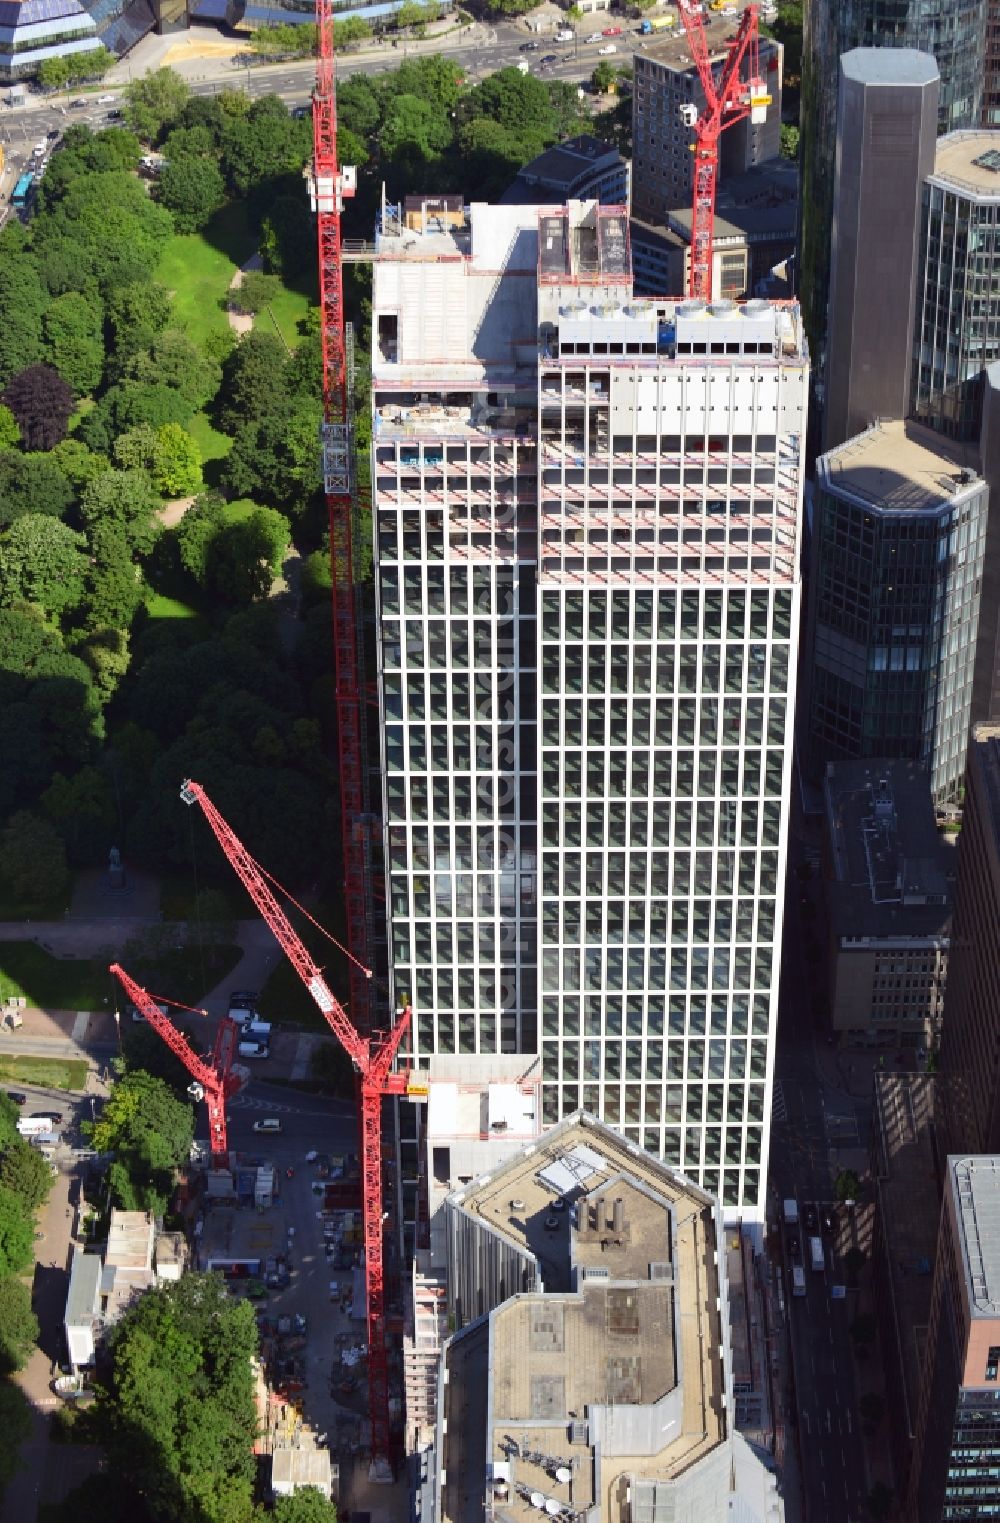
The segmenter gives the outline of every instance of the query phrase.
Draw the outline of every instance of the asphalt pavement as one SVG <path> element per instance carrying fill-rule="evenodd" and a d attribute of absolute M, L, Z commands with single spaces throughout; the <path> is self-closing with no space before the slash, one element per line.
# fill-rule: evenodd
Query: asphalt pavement
<path fill-rule="evenodd" d="M 847 1283 L 839 1255 L 846 1242 L 843 1209 L 838 1236 L 824 1235 L 824 1271 L 811 1270 L 803 1207 L 808 1203 L 833 1205 L 835 1172 L 865 1144 L 871 1104 L 830 1081 L 831 1065 L 822 1063 L 827 1033 L 813 1029 L 814 991 L 819 970 L 811 964 L 809 890 L 798 883 L 794 870 L 801 848 L 802 822 L 797 837 L 793 829 L 782 968 L 782 1004 L 777 1055 L 771 1155 L 769 1215 L 772 1225 L 781 1221 L 783 1199 L 796 1198 L 801 1220 L 796 1230 L 805 1271 L 806 1296 L 792 1297 L 789 1233 L 780 1226 L 786 1326 L 790 1335 L 793 1381 L 791 1420 L 797 1427 L 802 1489 L 802 1513 L 807 1523 L 858 1523 L 866 1514 L 866 1458 L 857 1411 L 850 1329 L 858 1293 L 848 1290 L 844 1299 L 833 1299 L 832 1289 Z"/>

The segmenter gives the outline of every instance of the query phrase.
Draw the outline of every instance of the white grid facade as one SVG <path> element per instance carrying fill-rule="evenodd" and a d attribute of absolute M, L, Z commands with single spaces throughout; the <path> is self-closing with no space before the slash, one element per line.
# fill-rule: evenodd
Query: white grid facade
<path fill-rule="evenodd" d="M 721 1197 L 729 1219 L 763 1220 L 791 771 L 800 592 L 798 568 L 807 367 L 796 318 L 714 325 L 708 314 L 690 343 L 663 305 L 657 345 L 602 340 L 600 322 L 581 328 L 579 301 L 559 343 L 559 291 L 538 286 L 541 336 L 533 387 L 505 393 L 510 429 L 428 424 L 404 434 L 376 426 L 373 471 L 383 719 L 387 880 L 394 994 L 414 1001 L 414 1055 L 520 1053 L 540 1083 L 544 1124 L 584 1107 Z M 442 373 L 439 390 L 420 398 L 445 413 L 461 388 Z"/>

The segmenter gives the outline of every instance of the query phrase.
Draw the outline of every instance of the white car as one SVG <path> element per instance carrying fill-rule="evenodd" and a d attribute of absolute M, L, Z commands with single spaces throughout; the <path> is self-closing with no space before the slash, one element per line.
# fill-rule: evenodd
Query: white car
<path fill-rule="evenodd" d="M 116 103 L 117 98 L 114 94 L 105 94 L 97 98 L 97 105 L 107 105 Z"/>
<path fill-rule="evenodd" d="M 600 43 L 602 39 L 602 32 L 594 32 L 585 39 L 587 44 Z"/>
<path fill-rule="evenodd" d="M 613 43 L 607 43 L 599 49 L 599 54 L 604 55 L 615 54 L 617 51 L 617 46 Z"/>

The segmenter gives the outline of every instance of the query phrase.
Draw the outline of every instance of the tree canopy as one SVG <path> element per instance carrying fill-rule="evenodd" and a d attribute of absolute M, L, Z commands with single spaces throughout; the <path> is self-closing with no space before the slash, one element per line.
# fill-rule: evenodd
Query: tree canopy
<path fill-rule="evenodd" d="M 124 1074 L 116 1083 L 101 1115 L 95 1123 L 84 1123 L 96 1150 L 116 1154 L 108 1175 L 114 1202 L 125 1209 L 162 1211 L 171 1191 L 173 1172 L 188 1158 L 194 1133 L 193 1106 L 178 1099 L 164 1082 L 141 1070 Z"/>
<path fill-rule="evenodd" d="M 253 1448 L 256 1426 L 251 1360 L 257 1350 L 257 1332 L 251 1303 L 231 1300 L 219 1275 L 188 1273 L 181 1280 L 150 1291 L 133 1305 L 112 1335 L 109 1390 L 99 1398 L 114 1465 L 128 1487 L 143 1497 L 152 1519 L 166 1523 L 197 1517 L 200 1523 L 241 1523 L 250 1515 L 255 1467 Z"/>

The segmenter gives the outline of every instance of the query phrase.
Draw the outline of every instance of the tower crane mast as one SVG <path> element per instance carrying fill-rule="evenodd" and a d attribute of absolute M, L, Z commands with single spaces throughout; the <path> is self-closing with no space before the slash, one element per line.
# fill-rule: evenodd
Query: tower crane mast
<path fill-rule="evenodd" d="M 370 962 L 368 861 L 363 687 L 354 577 L 354 484 L 350 370 L 343 293 L 341 217 L 344 201 L 356 192 L 356 169 L 338 161 L 332 0 L 315 0 L 318 52 L 313 104 L 313 163 L 307 175 L 312 207 L 317 217 L 323 393 L 322 458 L 330 537 L 334 660 L 347 946 L 361 965 Z M 350 1007 L 355 1026 L 364 1032 L 369 1026 L 369 984 L 353 963 L 350 970 Z"/>
<path fill-rule="evenodd" d="M 207 1108 L 212 1161 L 214 1166 L 225 1167 L 228 1157 L 228 1149 L 225 1103 L 242 1085 L 242 1074 L 232 1067 L 238 1040 L 237 1024 L 227 1016 L 218 1024 L 211 1060 L 202 1060 L 192 1050 L 184 1036 L 162 1012 L 152 997 L 119 964 L 113 963 L 109 970 L 117 979 L 131 1001 L 192 1076 L 193 1083 L 189 1092 L 198 1100 L 204 1099 Z"/>
<path fill-rule="evenodd" d="M 758 6 L 751 3 L 744 10 L 735 36 L 730 45 L 717 81 L 714 72 L 700 4 L 695 0 L 676 0 L 706 103 L 701 113 L 693 103 L 680 106 L 683 122 L 694 130 L 693 212 L 688 295 L 709 302 L 712 296 L 714 222 L 719 160 L 719 141 L 723 131 L 748 116 L 755 126 L 765 120 L 770 98 L 760 76 L 759 55 Z M 740 77 L 745 60 L 748 65 L 746 81 Z"/>
<path fill-rule="evenodd" d="M 361 1101 L 361 1141 L 369 1377 L 369 1413 L 371 1424 L 373 1478 L 384 1479 L 391 1476 L 391 1435 L 386 1334 L 381 1137 L 383 1096 L 406 1094 L 408 1072 L 391 1072 L 397 1052 L 410 1027 L 411 1009 L 406 1007 L 389 1033 L 359 1034 L 286 916 L 265 879 L 264 872 L 199 785 L 189 779 L 181 788 L 181 798 L 189 805 L 197 803 L 226 856 L 358 1072 Z"/>

